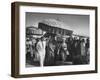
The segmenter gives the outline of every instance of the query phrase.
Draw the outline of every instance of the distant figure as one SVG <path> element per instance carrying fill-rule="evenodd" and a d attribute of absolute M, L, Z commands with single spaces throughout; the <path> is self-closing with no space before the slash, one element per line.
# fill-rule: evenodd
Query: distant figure
<path fill-rule="evenodd" d="M 66 61 L 67 57 L 68 54 L 69 56 L 68 48 L 67 50 L 67 45 L 65 41 L 65 38 L 64 38 L 62 43 L 61 46 L 60 51 L 59 52 L 61 56 L 62 62 Z"/>
<path fill-rule="evenodd" d="M 36 46 L 37 50 L 38 54 L 39 53 L 40 60 L 39 63 L 40 61 L 40 66 L 43 67 L 44 65 L 45 53 L 47 52 L 45 50 L 46 46 L 46 42 L 45 38 L 42 37 L 41 40 L 40 38 Z"/>
<path fill-rule="evenodd" d="M 89 39 L 86 40 L 85 48 L 86 52 L 87 64 L 91 61 L 89 59 L 90 55 L 89 46 Z"/>
<path fill-rule="evenodd" d="M 55 56 L 55 52 L 54 54 L 55 48 L 55 42 L 53 38 L 51 37 L 49 37 L 49 41 L 47 42 L 46 51 L 45 66 L 46 65 L 47 66 L 51 66 L 55 64 L 54 60 Z"/>
<path fill-rule="evenodd" d="M 85 46 L 86 50 L 86 55 L 90 54 L 89 53 L 89 39 L 87 39 L 86 42 Z"/>
<path fill-rule="evenodd" d="M 85 43 L 84 39 L 82 39 L 81 44 L 81 55 L 84 56 L 85 54 Z"/>
<path fill-rule="evenodd" d="M 27 40 L 26 43 L 26 48 L 27 50 L 26 54 L 26 58 L 27 62 L 31 64 L 32 54 L 33 54 L 32 47 L 32 42 L 29 40 Z"/>

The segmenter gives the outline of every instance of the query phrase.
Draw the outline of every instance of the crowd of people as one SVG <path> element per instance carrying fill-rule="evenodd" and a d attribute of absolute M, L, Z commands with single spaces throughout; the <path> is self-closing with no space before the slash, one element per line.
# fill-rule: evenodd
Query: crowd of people
<path fill-rule="evenodd" d="M 26 61 L 28 61 L 35 66 L 37 65 L 34 63 L 38 63 L 38 65 L 42 66 L 40 67 L 47 66 L 60 65 L 64 65 L 64 62 L 71 61 L 73 65 L 78 64 L 89 64 L 89 54 L 90 56 L 89 49 L 89 38 L 86 39 L 82 38 L 78 37 L 80 38 L 74 37 L 75 38 L 69 37 L 61 37 L 60 36 L 61 40 L 57 40 L 57 36 L 55 35 L 51 35 L 47 36 L 44 36 L 40 38 L 32 39 L 33 40 L 27 39 L 26 42 Z M 60 62 L 59 64 L 57 63 Z"/>

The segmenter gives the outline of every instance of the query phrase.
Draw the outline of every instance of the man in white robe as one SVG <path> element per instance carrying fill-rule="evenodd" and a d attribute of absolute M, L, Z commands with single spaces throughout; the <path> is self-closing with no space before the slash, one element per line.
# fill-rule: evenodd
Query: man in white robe
<path fill-rule="evenodd" d="M 45 58 L 45 55 L 46 51 L 45 50 L 46 46 L 46 42 L 45 38 L 41 38 L 37 44 L 37 50 L 39 54 L 40 62 L 40 66 L 43 67 Z"/>

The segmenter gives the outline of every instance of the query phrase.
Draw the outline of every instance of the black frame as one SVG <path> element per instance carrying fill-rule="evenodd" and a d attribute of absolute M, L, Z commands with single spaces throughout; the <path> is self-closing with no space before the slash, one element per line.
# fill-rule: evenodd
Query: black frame
<path fill-rule="evenodd" d="M 11 33 L 11 37 L 12 35 L 11 40 L 11 52 L 12 50 L 11 55 L 11 76 L 16 78 L 29 77 L 34 77 L 47 76 L 66 75 L 78 74 L 93 73 L 97 73 L 97 48 L 98 50 L 97 45 L 97 39 L 98 41 L 97 36 L 98 36 L 97 31 L 98 30 L 97 25 L 97 7 L 95 6 L 88 6 L 72 5 L 68 5 L 56 4 L 52 4 L 36 3 L 20 2 L 13 2 L 11 5 L 11 11 L 12 9 L 11 13 L 12 11 L 11 16 L 12 16 L 11 19 L 11 25 L 12 23 L 11 27 L 12 25 L 11 30 L 12 28 Z M 67 8 L 80 9 L 84 9 L 95 10 L 95 70 L 87 71 L 81 71 L 71 72 L 67 72 L 51 73 L 35 74 L 27 74 L 23 75 L 25 74 L 21 75 L 19 73 L 19 68 L 20 70 L 19 65 L 19 33 L 20 35 L 19 28 L 19 22 L 20 24 L 19 19 L 19 14 L 20 16 L 19 11 L 19 6 L 22 6 L 20 5 L 27 6 L 38 6 L 42 7 L 40 6 L 48 7 L 52 7 L 63 8 Z"/>

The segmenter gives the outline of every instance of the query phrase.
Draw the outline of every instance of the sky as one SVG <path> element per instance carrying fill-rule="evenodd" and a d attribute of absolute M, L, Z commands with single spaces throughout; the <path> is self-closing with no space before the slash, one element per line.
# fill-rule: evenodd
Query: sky
<path fill-rule="evenodd" d="M 67 26 L 68 28 L 69 29 L 73 31 L 73 34 L 75 34 L 83 36 L 88 36 L 88 38 L 90 34 L 88 33 L 90 33 L 89 30 L 89 15 L 79 15 L 65 14 L 56 14 L 46 13 L 48 14 L 44 13 L 35 13 L 27 12 L 26 15 L 26 27 L 32 26 L 37 27 L 38 27 L 38 23 L 46 19 L 56 19 L 64 23 L 66 26 L 65 26 L 67 30 Z"/>

